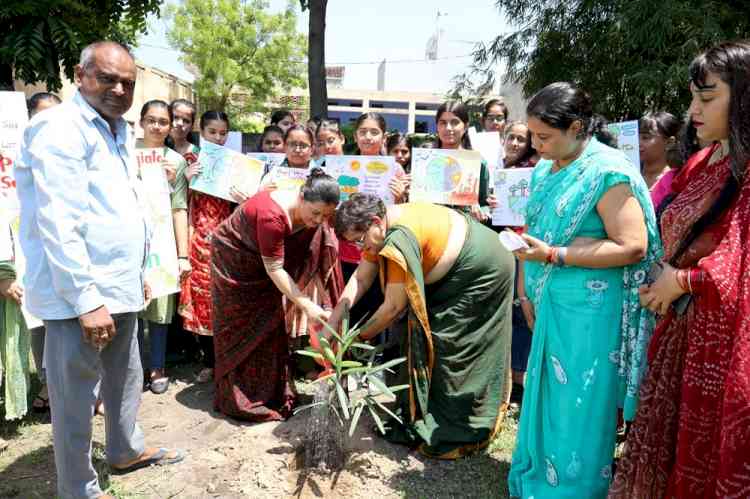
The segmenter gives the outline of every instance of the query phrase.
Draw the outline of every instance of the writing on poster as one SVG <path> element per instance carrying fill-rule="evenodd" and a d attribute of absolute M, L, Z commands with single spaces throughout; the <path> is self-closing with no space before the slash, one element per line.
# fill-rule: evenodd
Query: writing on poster
<path fill-rule="evenodd" d="M 277 190 L 293 191 L 298 192 L 304 184 L 309 174 L 309 168 L 302 168 L 275 166 L 269 173 L 270 176 L 269 181 L 275 184 Z"/>
<path fill-rule="evenodd" d="M 4 256 L 12 255 L 17 276 L 20 282 L 25 272 L 26 262 L 19 243 L 20 209 L 14 176 L 15 163 L 19 155 L 24 131 L 28 122 L 28 117 L 25 97 L 22 92 L 11 92 L 1 91 L 0 96 L 0 196 L 3 200 L 0 204 L 0 230 L 10 232 L 12 247 L 7 246 L 7 237 L 3 238 L 6 245 L 2 252 Z M 43 326 L 42 321 L 32 315 L 23 302 L 21 309 L 28 328 L 34 328 Z"/>
<path fill-rule="evenodd" d="M 409 200 L 451 205 L 471 205 L 478 204 L 479 183 L 482 159 L 479 152 L 470 150 L 426 149 L 416 148 L 412 150 L 412 181 Z"/>
<path fill-rule="evenodd" d="M 325 170 L 327 174 L 337 179 L 339 184 L 341 202 L 346 201 L 353 194 L 359 192 L 373 194 L 379 196 L 385 204 L 394 204 L 394 199 L 389 187 L 391 180 L 403 172 L 402 168 L 395 160 L 394 156 L 352 156 L 343 155 L 339 156 L 325 156 Z"/>
<path fill-rule="evenodd" d="M 636 168 L 640 168 L 639 137 L 638 120 L 621 122 L 608 124 L 608 129 L 617 139 L 618 149 L 624 152 L 628 158 Z"/>
<path fill-rule="evenodd" d="M 230 201 L 235 201 L 229 193 L 232 187 L 250 196 L 254 195 L 257 191 L 264 172 L 264 162 L 259 160 L 207 141 L 203 141 L 198 159 L 202 168 L 200 173 L 192 178 L 190 184 L 191 189 Z"/>
<path fill-rule="evenodd" d="M 492 224 L 496 226 L 525 226 L 525 214 L 530 192 L 530 185 L 533 168 L 510 168 L 498 171 L 494 180 L 494 192 L 498 202 L 497 206 L 492 212 Z"/>
<path fill-rule="evenodd" d="M 153 299 L 179 292 L 179 270 L 172 214 L 169 184 L 164 170 L 161 165 L 163 158 L 163 148 L 137 149 L 136 156 L 139 166 L 144 194 L 143 198 L 149 225 L 151 229 L 151 236 L 144 274 L 145 281 L 149 284 Z"/>

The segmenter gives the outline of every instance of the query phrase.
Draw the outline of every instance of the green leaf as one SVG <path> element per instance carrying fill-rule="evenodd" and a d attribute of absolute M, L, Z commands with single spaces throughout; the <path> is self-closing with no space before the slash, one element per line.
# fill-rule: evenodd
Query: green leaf
<path fill-rule="evenodd" d="M 354 434 L 357 424 L 366 404 L 362 403 L 355 408 L 353 416 L 350 423 L 349 434 L 350 438 Z"/>
<path fill-rule="evenodd" d="M 323 355 L 316 351 L 306 350 L 297 350 L 294 352 L 300 355 L 301 355 L 314 358 L 321 361 L 324 359 Z"/>
<path fill-rule="evenodd" d="M 372 405 L 368 404 L 367 407 L 378 428 L 381 433 L 381 434 L 385 434 L 385 429 L 382 421 L 380 417 L 375 410 Z"/>
<path fill-rule="evenodd" d="M 404 362 L 406 359 L 406 357 L 401 357 L 396 359 L 393 359 L 383 364 L 374 367 L 370 374 L 374 374 L 375 373 L 389 368 Z"/>
<path fill-rule="evenodd" d="M 304 405 L 295 408 L 294 410 L 294 414 L 298 414 L 299 412 L 319 406 L 327 404 L 326 400 L 313 403 Z"/>
<path fill-rule="evenodd" d="M 318 317 L 318 322 L 323 325 L 326 330 L 334 336 L 339 343 L 343 343 L 343 340 L 341 336 L 325 321 L 319 318 Z"/>
<path fill-rule="evenodd" d="M 340 408 L 344 416 L 344 419 L 348 420 L 350 418 L 349 405 L 348 399 L 344 390 L 342 386 L 338 380 L 335 380 L 336 393 L 337 393 Z"/>
<path fill-rule="evenodd" d="M 369 372 L 371 368 L 367 366 L 364 366 L 360 367 L 356 367 L 343 370 L 341 373 L 342 376 Z"/>
<path fill-rule="evenodd" d="M 371 401 L 378 406 L 378 407 L 389 415 L 401 424 L 402 424 L 402 421 L 400 417 L 399 417 L 389 409 L 383 404 L 371 397 Z"/>
<path fill-rule="evenodd" d="M 395 398 L 395 394 L 379 379 L 375 376 L 371 376 L 367 375 L 367 381 L 372 384 L 383 394 L 391 398 Z"/>
<path fill-rule="evenodd" d="M 342 361 L 341 362 L 341 367 L 343 368 L 347 368 L 362 367 L 363 365 L 361 362 L 348 360 L 344 360 Z"/>
<path fill-rule="evenodd" d="M 375 350 L 375 347 L 369 344 L 363 343 L 352 343 L 349 347 L 354 348 L 365 350 Z"/>

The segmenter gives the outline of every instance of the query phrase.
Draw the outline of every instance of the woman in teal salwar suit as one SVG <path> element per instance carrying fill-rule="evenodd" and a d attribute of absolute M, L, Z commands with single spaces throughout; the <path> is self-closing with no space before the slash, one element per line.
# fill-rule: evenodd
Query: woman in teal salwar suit
<path fill-rule="evenodd" d="M 524 262 L 524 279 L 519 291 L 526 315 L 533 324 L 533 337 L 518 435 L 509 478 L 510 496 L 528 499 L 605 498 L 611 479 L 618 411 L 623 408 L 626 419 L 633 419 L 644 364 L 645 350 L 654 326 L 654 316 L 639 305 L 638 287 L 644 284 L 650 267 L 662 254 L 648 190 L 637 168 L 621 152 L 600 142 L 611 138 L 593 114 L 589 95 L 569 83 L 556 83 L 544 88 L 529 102 L 527 113 L 533 144 L 542 157 L 533 174 L 526 216 L 528 234 L 522 235 L 530 247 L 515 252 Z"/>

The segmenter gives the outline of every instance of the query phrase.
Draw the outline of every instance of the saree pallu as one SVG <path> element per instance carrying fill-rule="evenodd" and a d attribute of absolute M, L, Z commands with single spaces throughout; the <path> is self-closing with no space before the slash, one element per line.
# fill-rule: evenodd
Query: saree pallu
<path fill-rule="evenodd" d="M 684 314 L 678 316 L 672 309 L 660 322 L 649 349 L 649 371 L 641 392 L 641 405 L 628 437 L 625 453 L 608 497 L 615 499 L 636 497 L 645 499 L 678 498 L 750 498 L 750 276 L 748 249 L 750 245 L 750 184 L 746 181 L 728 208 L 693 241 L 676 261 L 677 267 L 699 269 L 703 275 L 702 283 L 694 291 L 691 302 Z M 673 184 L 674 198 L 664 211 L 661 223 L 667 258 L 672 259 L 695 223 L 714 203 L 731 175 L 728 158 L 709 164 L 716 145 L 693 155 Z"/>
<path fill-rule="evenodd" d="M 643 357 L 654 326 L 654 315 L 639 306 L 638 286 L 645 281 L 648 269 L 662 254 L 648 190 L 639 173 L 620 152 L 591 139 L 581 156 L 562 170 L 552 173 L 552 161 L 541 160 L 533 173 L 526 217 L 529 233 L 553 246 L 567 246 L 578 237 L 608 239 L 604 224 L 595 207 L 607 191 L 619 185 L 627 185 L 643 209 L 648 237 L 647 256 L 639 263 L 624 267 L 596 269 L 525 262 L 525 289 L 535 308 L 535 321 L 516 446 L 508 479 L 511 498 L 603 498 L 611 482 L 618 409 L 623 407 L 626 418 L 632 417 L 637 400 L 636 395 L 644 367 Z"/>
<path fill-rule="evenodd" d="M 408 358 L 399 371 L 400 384 L 409 384 L 409 390 L 398 392 L 397 408 L 404 425 L 400 425 L 394 420 L 386 435 L 389 440 L 417 447 L 426 456 L 444 459 L 456 459 L 486 446 L 499 428 L 502 418 L 502 392 L 507 370 L 510 346 L 514 264 L 513 255 L 503 248 L 494 232 L 467 217 L 468 226 L 466 240 L 451 270 L 437 283 L 425 285 L 422 269 L 420 247 L 413 233 L 403 226 L 397 226 L 388 231 L 384 248 L 380 253 L 381 282 L 385 282 L 385 260 L 395 261 L 406 273 L 406 289 L 409 301 L 408 333 L 400 338 L 402 354 Z"/>
<path fill-rule="evenodd" d="M 201 335 L 212 335 L 211 270 L 211 236 L 218 225 L 232 214 L 233 205 L 229 201 L 195 191 L 190 191 L 189 206 L 189 217 L 192 230 L 189 243 L 189 259 L 192 270 L 188 277 L 182 281 L 178 312 L 183 318 L 183 329 Z"/>
<path fill-rule="evenodd" d="M 213 306 L 217 313 L 213 316 L 215 356 L 215 394 L 214 405 L 217 410 L 234 418 L 257 422 L 281 420 L 291 416 L 296 397 L 291 378 L 290 354 L 281 293 L 267 274 L 255 238 L 250 235 L 256 232 L 248 223 L 243 210 L 237 210 L 213 236 L 212 279 Z M 314 230 L 303 230 L 284 238 L 285 270 L 303 287 L 314 279 L 322 283 L 327 295 L 325 300 L 336 303 L 343 285 L 338 259 L 336 239 L 332 229 L 325 224 Z"/>

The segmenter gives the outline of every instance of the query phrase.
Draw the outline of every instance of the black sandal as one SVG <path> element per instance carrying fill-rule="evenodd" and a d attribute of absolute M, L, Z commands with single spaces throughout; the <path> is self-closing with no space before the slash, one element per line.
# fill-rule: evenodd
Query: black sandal
<path fill-rule="evenodd" d="M 35 413 L 45 413 L 50 411 L 50 407 L 49 398 L 44 398 L 38 395 L 37 395 L 32 402 L 32 408 Z"/>

